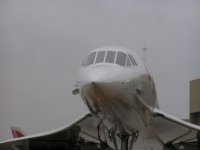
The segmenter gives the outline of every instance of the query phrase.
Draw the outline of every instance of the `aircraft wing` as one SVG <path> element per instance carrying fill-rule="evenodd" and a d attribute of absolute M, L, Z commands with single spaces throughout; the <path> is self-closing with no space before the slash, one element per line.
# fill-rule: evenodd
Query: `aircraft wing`
<path fill-rule="evenodd" d="M 170 144 L 174 143 L 183 142 L 197 141 L 197 137 L 196 139 L 197 134 L 200 130 L 200 126 L 196 125 L 193 124 L 180 119 L 166 113 L 159 110 L 159 109 L 156 108 L 152 110 L 154 117 L 153 119 L 157 134 L 162 140 L 165 144 L 170 143 Z"/>
<path fill-rule="evenodd" d="M 52 131 L 40 134 L 36 134 L 34 135 L 17 138 L 15 139 L 7 140 L 0 142 L 0 149 L 7 150 L 17 150 L 21 149 L 26 150 L 33 149 L 45 149 L 52 146 L 57 149 L 66 149 L 67 143 L 84 142 L 89 141 L 87 142 L 99 143 L 97 128 L 99 121 L 96 117 L 90 114 L 87 114 L 72 124 Z"/>

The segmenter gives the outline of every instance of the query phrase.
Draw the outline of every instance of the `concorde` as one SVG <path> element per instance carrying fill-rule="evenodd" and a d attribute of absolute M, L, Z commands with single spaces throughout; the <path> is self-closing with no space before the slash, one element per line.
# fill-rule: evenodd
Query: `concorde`
<path fill-rule="evenodd" d="M 90 52 L 80 67 L 78 79 L 80 93 L 81 97 L 89 109 L 92 114 L 96 116 L 101 120 L 102 124 L 107 131 L 103 131 L 111 134 L 112 137 L 106 136 L 106 141 L 111 147 L 116 149 L 119 147 L 117 143 L 123 142 L 131 148 L 134 141 L 137 141 L 138 147 L 143 148 L 148 146 L 155 149 L 162 149 L 162 143 L 156 135 L 152 120 L 152 114 L 151 112 L 153 108 L 158 108 L 158 103 L 157 103 L 155 86 L 152 78 L 141 59 L 133 51 L 129 51 L 123 48 L 117 47 L 106 47 L 96 49 Z M 116 136 L 117 134 L 121 136 L 118 139 Z M 127 141 L 131 142 L 129 145 Z"/>
<path fill-rule="evenodd" d="M 35 139 L 40 140 L 40 139 L 53 140 L 55 136 L 57 140 L 60 132 L 61 133 L 72 130 L 73 127 L 79 127 L 77 141 L 81 138 L 86 141 L 90 141 L 101 144 L 106 143 L 110 149 L 121 150 L 161 150 L 173 147 L 173 144 L 178 141 L 188 140 L 191 136 L 197 140 L 196 136 L 200 130 L 199 126 L 189 123 L 163 112 L 159 108 L 154 81 L 143 61 L 134 51 L 119 47 L 103 47 L 92 50 L 86 57 L 79 70 L 75 88 L 72 92 L 74 95 L 79 94 L 89 110 L 89 113 L 73 124 L 42 134 L 38 134 L 0 142 L 0 148 L 2 144 L 5 147 L 20 145 L 24 145 L 24 148 Z M 69 136 L 65 136 L 65 141 L 72 137 Z"/>
<path fill-rule="evenodd" d="M 158 105 L 154 81 L 147 68 L 141 58 L 134 52 L 121 47 L 104 47 L 102 48 L 98 48 L 90 52 L 80 67 L 78 79 L 78 87 L 81 97 L 89 109 L 91 113 L 99 118 L 105 131 L 103 131 L 112 135 L 110 137 L 106 136 L 107 143 L 114 149 L 122 148 L 122 143 L 125 144 L 124 149 L 131 149 L 135 147 L 135 149 L 145 149 L 158 150 L 163 149 L 163 144 L 160 138 L 157 135 L 152 117 L 157 114 L 162 115 L 171 120 L 183 125 L 199 130 L 199 126 L 192 125 L 167 115 L 168 114 L 163 113 L 158 110 L 159 106 Z M 135 146 L 132 146 L 135 141 Z"/>

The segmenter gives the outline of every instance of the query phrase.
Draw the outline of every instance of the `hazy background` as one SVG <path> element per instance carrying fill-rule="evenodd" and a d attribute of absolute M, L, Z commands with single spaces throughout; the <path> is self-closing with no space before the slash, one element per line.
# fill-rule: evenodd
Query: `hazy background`
<path fill-rule="evenodd" d="M 55 1 L 39 0 L 21 0 L 17 1 L 13 0 L 1 0 L 0 3 L 0 140 L 6 139 L 11 137 L 10 126 L 20 126 L 27 134 L 31 134 L 50 130 L 73 122 L 75 118 L 79 118 L 84 113 L 88 111 L 79 96 L 72 96 L 71 92 L 74 84 L 79 66 L 89 50 L 102 46 L 119 45 L 136 51 L 141 56 L 143 56 L 142 48 L 145 44 L 148 49 L 147 56 L 147 62 L 156 82 L 159 103 L 161 109 L 171 114 L 181 118 L 189 118 L 189 81 L 200 77 L 200 0 L 170 0 L 166 1 L 158 0 L 134 0 L 130 1 L 108 0 L 89 0 L 79 1 L 73 0 L 69 1 L 59 0 Z"/>

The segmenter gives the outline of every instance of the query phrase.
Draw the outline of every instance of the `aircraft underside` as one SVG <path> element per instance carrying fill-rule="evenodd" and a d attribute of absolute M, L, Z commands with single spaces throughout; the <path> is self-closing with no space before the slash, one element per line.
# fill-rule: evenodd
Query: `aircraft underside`
<path fill-rule="evenodd" d="M 131 91 L 129 92 L 124 88 L 116 88 L 111 90 L 107 87 L 105 91 L 105 84 L 100 84 L 92 83 L 85 87 L 83 91 L 82 90 L 83 95 L 82 97 L 90 110 L 99 120 L 99 124 L 101 128 L 99 132 L 99 139 L 104 142 L 108 144 L 112 148 L 118 150 L 122 149 L 129 150 L 134 150 L 132 149 L 141 150 L 151 149 L 154 150 L 163 150 L 163 145 L 161 141 L 157 136 L 155 132 L 152 120 L 152 114 L 149 109 L 145 104 L 140 96 L 136 93 Z"/>
<path fill-rule="evenodd" d="M 104 144 L 101 149 L 99 145 L 100 144 L 93 143 L 87 142 L 89 143 L 70 143 L 62 142 L 42 141 L 31 141 L 30 143 L 29 150 L 99 150 L 97 149 L 106 150 L 115 150 L 111 148 Z M 184 148 L 184 150 L 198 150 L 200 149 L 200 145 L 197 143 L 180 143 L 182 144 L 178 144 L 167 146 L 164 147 L 163 150 L 179 150 Z M 119 149 L 122 150 L 129 150 L 124 147 L 124 149 Z"/>
<path fill-rule="evenodd" d="M 29 140 L 28 145 L 29 146 L 14 146 L 11 148 L 3 148 L 1 147 L 2 150 L 116 150 L 111 148 L 105 143 L 101 143 L 101 144 L 93 142 L 80 141 L 80 139 L 75 139 L 71 138 L 74 140 L 68 139 L 69 140 L 54 139 L 50 139 L 46 138 L 48 139 L 39 139 Z M 185 142 L 176 144 L 169 145 L 165 145 L 163 149 L 164 150 L 181 150 L 179 149 L 188 150 L 199 150 L 200 148 L 200 144 L 197 143 L 199 142 Z M 128 145 L 125 145 L 121 148 L 117 150 L 120 150 L 129 150 Z M 137 148 L 136 148 L 132 150 L 137 150 Z M 145 149 L 148 150 L 153 150 L 151 149 Z"/>

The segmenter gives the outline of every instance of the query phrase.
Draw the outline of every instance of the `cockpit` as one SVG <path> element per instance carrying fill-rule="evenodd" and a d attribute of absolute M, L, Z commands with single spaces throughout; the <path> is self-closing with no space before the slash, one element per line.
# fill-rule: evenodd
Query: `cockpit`
<path fill-rule="evenodd" d="M 137 62 L 135 60 L 132 56 L 132 55 L 119 51 L 94 51 L 90 53 L 89 54 L 85 59 L 82 64 L 82 66 L 88 66 L 94 64 L 102 63 L 106 63 L 117 64 L 117 65 L 130 67 L 133 66 L 137 66 Z"/>

